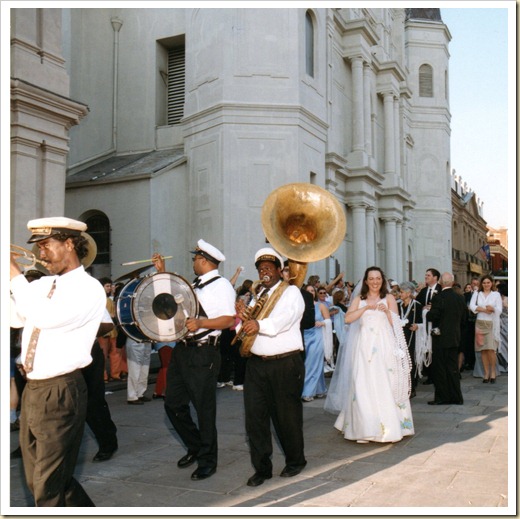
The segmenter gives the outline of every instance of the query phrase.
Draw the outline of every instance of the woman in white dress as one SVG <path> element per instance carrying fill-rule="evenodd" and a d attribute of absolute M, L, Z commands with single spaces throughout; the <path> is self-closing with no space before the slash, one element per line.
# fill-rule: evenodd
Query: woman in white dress
<path fill-rule="evenodd" d="M 345 371 L 341 382 L 335 384 L 335 389 L 345 389 L 341 411 L 334 425 L 343 433 L 345 438 L 363 443 L 370 441 L 379 442 L 398 442 L 405 436 L 415 434 L 409 397 L 410 393 L 410 372 L 411 364 L 400 321 L 397 312 L 397 305 L 394 297 L 389 292 L 384 274 L 379 267 L 371 267 L 366 270 L 362 283 L 360 294 L 354 298 L 345 317 L 345 322 L 351 325 L 349 332 L 346 355 L 342 360 L 341 369 Z M 326 402 L 325 409 L 334 412 L 334 403 L 337 399 L 337 392 Z"/>
<path fill-rule="evenodd" d="M 488 275 L 484 275 L 481 279 L 479 291 L 473 294 L 469 307 L 471 311 L 477 315 L 475 330 L 475 351 L 481 353 L 484 374 L 483 383 L 494 383 L 497 375 L 497 359 L 496 355 L 500 342 L 500 316 L 502 312 L 502 299 L 494 284 L 493 278 Z"/>

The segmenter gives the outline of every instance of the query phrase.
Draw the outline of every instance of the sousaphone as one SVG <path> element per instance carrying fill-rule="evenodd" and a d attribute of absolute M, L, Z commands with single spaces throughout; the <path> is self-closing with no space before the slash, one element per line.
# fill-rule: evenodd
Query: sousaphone
<path fill-rule="evenodd" d="M 262 210 L 261 218 L 263 230 L 268 241 L 274 249 L 288 258 L 290 271 L 291 284 L 301 287 L 305 279 L 308 263 L 318 261 L 331 255 L 336 251 L 345 237 L 347 228 L 344 210 L 336 198 L 325 189 L 309 183 L 291 183 L 280 187 L 271 192 L 265 201 Z"/>

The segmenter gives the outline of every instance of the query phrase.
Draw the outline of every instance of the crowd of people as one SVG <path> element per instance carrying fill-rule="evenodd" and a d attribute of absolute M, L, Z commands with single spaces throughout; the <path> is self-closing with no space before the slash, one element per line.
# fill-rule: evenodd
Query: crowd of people
<path fill-rule="evenodd" d="M 301 288 L 291 285 L 288 261 L 270 246 L 258 250 L 253 261 L 260 283 L 247 280 L 235 288 L 242 266 L 229 281 L 219 273 L 219 266 L 226 258 L 218 248 L 201 239 L 191 252 L 195 277 L 192 288 L 199 305 L 198 315 L 185 315 L 186 335 L 173 342 L 138 341 L 118 325 L 116 307 L 117 287 L 108 277 L 96 280 L 85 271 L 96 255 L 84 223 L 63 217 L 32 220 L 27 225 L 49 275 L 38 274 L 33 281 L 11 257 L 12 332 L 11 337 L 11 424 L 20 430 L 20 450 L 28 486 L 37 506 L 96 506 L 73 475 L 85 423 L 92 429 L 100 448 L 93 461 L 108 461 L 118 449 L 117 432 L 105 399 L 105 382 L 127 379 L 127 404 L 140 406 L 152 399 L 163 399 L 165 412 L 187 452 L 176 462 L 179 469 L 197 465 L 190 478 L 196 482 L 215 475 L 218 466 L 217 391 L 227 386 L 243 393 L 246 431 L 254 473 L 245 484 L 254 487 L 273 477 L 271 425 L 286 459 L 280 477 L 294 477 L 306 467 L 303 428 L 303 405 L 316 399 L 323 399 L 325 411 L 338 415 L 332 425 L 349 441 L 395 443 L 415 433 L 411 403 L 419 383 L 433 384 L 434 396 L 429 405 L 464 404 L 460 383 L 462 370 L 469 370 L 492 385 L 501 371 L 507 371 L 507 285 L 502 285 L 499 292 L 491 276 L 486 275 L 461 288 L 450 273 L 427 269 L 424 284 L 387 279 L 381 267 L 369 267 L 355 287 L 342 272 L 327 284 L 312 274 Z M 157 349 L 161 364 L 151 399 L 147 394 L 151 349 Z M 158 252 L 151 258 L 158 273 L 165 272 L 164 258 Z M 37 405 L 45 399 L 49 406 Z"/>

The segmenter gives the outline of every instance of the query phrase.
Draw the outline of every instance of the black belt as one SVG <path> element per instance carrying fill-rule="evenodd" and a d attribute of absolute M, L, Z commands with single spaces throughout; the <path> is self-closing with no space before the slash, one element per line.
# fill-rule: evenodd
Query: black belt
<path fill-rule="evenodd" d="M 280 354 L 266 356 L 262 355 L 253 355 L 265 361 L 274 360 L 276 360 L 292 356 L 300 353 L 300 350 L 295 350 L 293 351 L 292 351 Z"/>
<path fill-rule="evenodd" d="M 203 346 L 208 345 L 216 347 L 218 346 L 220 340 L 220 336 L 210 336 L 200 340 L 195 340 L 188 338 L 182 341 L 178 342 L 188 347 L 199 347 Z"/>

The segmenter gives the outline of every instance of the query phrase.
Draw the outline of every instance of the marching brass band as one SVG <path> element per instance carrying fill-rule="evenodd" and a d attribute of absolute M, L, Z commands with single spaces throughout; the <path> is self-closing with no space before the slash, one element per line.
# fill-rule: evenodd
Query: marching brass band
<path fill-rule="evenodd" d="M 87 256 L 91 262 L 97 250 L 83 223 L 62 216 L 29 221 L 30 243 L 37 243 L 37 253 L 11 245 L 11 281 L 12 305 L 24 323 L 22 359 L 28 370 L 28 386 L 35 389 L 23 394 L 23 406 L 44 389 L 74 382 L 79 387 L 70 397 L 70 404 L 81 408 L 74 421 L 74 444 L 58 436 L 47 418 L 39 413 L 34 421 L 29 421 L 30 411 L 24 407 L 20 438 L 27 482 L 38 506 L 95 506 L 72 475 L 75 466 L 85 420 L 85 392 L 77 376 L 78 370 L 90 362 L 89 352 L 105 306 L 105 296 L 101 287 L 93 287 L 80 261 Z M 304 280 L 307 263 L 330 255 L 343 239 L 346 231 L 345 215 L 335 198 L 323 189 L 307 184 L 289 184 L 272 193 L 264 206 L 262 221 L 267 240 L 277 248 L 260 248 L 254 259 L 264 294 L 251 302 L 248 310 L 239 307 L 241 355 L 249 357 L 244 388 L 247 432 L 251 448 L 251 459 L 255 472 L 246 484 L 256 487 L 272 476 L 270 419 L 286 456 L 286 465 L 280 476 L 288 478 L 299 473 L 305 466 L 301 393 L 305 368 L 300 353 L 303 348 L 300 325 L 304 304 L 299 287 Z M 151 259 L 157 271 L 155 275 L 129 280 L 117 299 L 117 323 L 126 335 L 136 341 L 177 341 L 167 375 L 165 412 L 188 451 L 177 463 L 179 469 L 197 464 L 191 480 L 204 480 L 216 472 L 218 456 L 216 420 L 216 387 L 220 364 L 219 343 L 221 330 L 234 326 L 237 315 L 234 290 L 230 282 L 219 274 L 218 266 L 226 258 L 218 248 L 201 239 L 191 252 L 196 279 L 192 285 L 178 275 L 165 272 L 165 257 L 156 252 Z M 20 282 L 22 267 L 37 263 L 51 274 L 41 284 L 46 286 L 54 280 L 57 294 L 31 291 L 34 301 L 29 305 L 25 283 Z M 56 480 L 58 470 L 37 454 L 43 448 L 47 454 L 53 449 L 66 461 L 67 471 Z M 283 257 L 284 253 L 296 269 L 291 283 L 282 280 Z M 44 442 L 34 450 L 36 432 L 57 436 L 52 443 Z M 71 278 L 85 287 L 86 293 L 67 289 L 64 280 Z M 319 213 L 325 213 L 337 223 L 323 225 Z M 43 469 L 46 475 L 43 481 L 36 482 L 35 474 Z M 59 371 L 49 368 L 53 358 L 59 359 Z M 190 404 L 194 406 L 197 416 L 196 424 L 190 413 Z M 71 333 L 72 341 L 65 345 L 60 334 L 66 339 Z M 34 336 L 39 329 L 40 343 Z M 33 358 L 34 368 L 28 365 Z"/>

